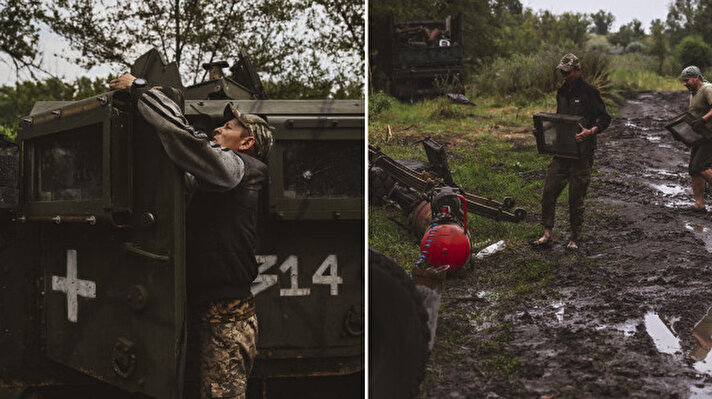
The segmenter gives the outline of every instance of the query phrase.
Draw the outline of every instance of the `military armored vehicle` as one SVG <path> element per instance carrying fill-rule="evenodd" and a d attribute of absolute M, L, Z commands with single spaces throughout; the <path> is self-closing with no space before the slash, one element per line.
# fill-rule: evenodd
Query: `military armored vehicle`
<path fill-rule="evenodd" d="M 449 91 L 458 92 L 463 90 L 464 78 L 463 15 L 460 13 L 455 16 L 449 16 L 441 20 L 415 20 L 399 22 L 394 20 L 392 15 L 387 18 L 388 36 L 384 42 L 386 46 L 383 50 L 384 54 L 385 71 L 390 81 L 390 92 L 395 97 L 406 100 L 442 94 Z"/>
<path fill-rule="evenodd" d="M 40 102 L 20 123 L 17 145 L 0 140 L 0 394 L 0 398 L 181 398 L 186 369 L 185 238 L 185 193 L 182 172 L 168 159 L 156 135 L 132 108 L 130 93 L 113 91 L 75 102 Z M 334 385 L 342 397 L 363 396 L 364 342 L 364 103 L 356 100 L 265 100 L 258 77 L 243 55 L 229 78 L 220 73 L 224 63 L 209 64 L 211 79 L 194 87 L 183 87 L 175 64 L 167 64 L 154 49 L 140 58 L 131 71 L 154 85 L 178 88 L 169 92 L 181 103 L 190 122 L 207 131 L 223 121 L 223 108 L 230 101 L 244 112 L 262 115 L 275 129 L 275 145 L 269 159 L 269 187 L 262 196 L 257 253 L 260 274 L 252 286 L 257 302 L 259 324 L 258 357 L 248 385 L 248 397 L 334 397 L 328 388 Z M 317 381 L 319 389 L 302 382 Z"/>

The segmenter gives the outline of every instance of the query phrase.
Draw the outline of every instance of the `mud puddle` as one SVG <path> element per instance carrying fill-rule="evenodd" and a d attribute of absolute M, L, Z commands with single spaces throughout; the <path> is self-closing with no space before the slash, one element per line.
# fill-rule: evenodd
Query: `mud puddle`
<path fill-rule="evenodd" d="M 695 236 L 695 237 L 704 242 L 706 250 L 709 252 L 712 252 L 712 228 L 707 225 L 703 225 L 702 222 L 685 222 L 685 229 L 692 232 Z"/>
<path fill-rule="evenodd" d="M 687 109 L 688 92 L 638 92 L 620 110 L 621 115 L 599 136 L 594 175 L 586 205 L 586 218 L 580 252 L 572 255 L 563 250 L 569 227 L 566 204 L 557 209 L 556 245 L 550 251 L 532 250 L 526 245 L 513 243 L 499 254 L 479 261 L 473 271 L 447 281 L 444 296 L 487 294 L 477 301 L 448 301 L 441 309 L 438 334 L 420 398 L 462 397 L 473 398 L 603 398 L 712 398 L 712 319 L 709 310 L 712 305 L 712 216 L 686 212 L 693 201 L 687 169 L 689 150 L 663 129 L 667 120 Z M 530 264 L 534 259 L 558 265 L 545 290 L 513 301 L 505 297 L 494 300 L 497 290 L 488 279 L 480 279 L 476 269 L 507 270 L 515 265 Z M 529 209 L 531 224 L 539 220 L 539 209 Z"/>

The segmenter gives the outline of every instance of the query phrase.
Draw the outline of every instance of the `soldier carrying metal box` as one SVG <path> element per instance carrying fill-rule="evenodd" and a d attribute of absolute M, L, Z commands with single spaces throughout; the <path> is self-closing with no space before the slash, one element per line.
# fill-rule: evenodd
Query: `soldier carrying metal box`
<path fill-rule="evenodd" d="M 688 66 L 681 73 L 680 79 L 685 86 L 692 93 L 689 104 L 689 113 L 696 118 L 691 124 L 693 130 L 700 132 L 710 127 L 712 115 L 712 85 L 703 76 L 699 68 L 695 66 Z M 706 212 L 704 196 L 705 182 L 712 182 L 712 141 L 706 140 L 701 140 L 691 146 L 690 160 L 688 169 L 691 176 L 693 193 L 695 202 L 690 209 L 695 212 Z"/>
<path fill-rule="evenodd" d="M 556 200 L 568 182 L 569 186 L 569 199 L 571 230 L 571 236 L 566 248 L 576 251 L 583 220 L 584 200 L 591 177 L 594 150 L 596 145 L 596 135 L 608 127 L 611 120 L 597 88 L 584 80 L 581 76 L 580 60 L 573 54 L 567 54 L 561 60 L 556 69 L 560 71 L 565 82 L 557 93 L 557 114 L 583 117 L 582 123 L 578 123 L 580 131 L 572 133 L 579 144 L 577 154 L 566 153 L 554 155 L 547 171 L 542 200 L 542 224 L 544 228 L 544 234 L 531 244 L 537 247 L 549 247 L 552 243 Z M 541 126 L 535 133 L 543 134 Z"/>

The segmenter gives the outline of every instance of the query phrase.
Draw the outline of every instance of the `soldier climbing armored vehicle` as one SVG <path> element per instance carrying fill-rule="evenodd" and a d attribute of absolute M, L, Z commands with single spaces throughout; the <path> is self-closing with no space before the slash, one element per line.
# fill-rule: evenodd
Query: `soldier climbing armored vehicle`
<path fill-rule="evenodd" d="M 17 145 L 0 141 L 0 165 L 14 166 L 0 170 L 0 398 L 108 397 L 181 398 L 184 369 L 186 330 L 185 279 L 185 189 L 182 173 L 171 163 L 154 131 L 132 110 L 130 93 L 114 91 L 76 102 L 41 102 L 21 121 Z M 275 145 L 269 159 L 269 186 L 261 198 L 257 243 L 258 276 L 250 289 L 256 298 L 260 328 L 258 343 L 259 354 L 248 387 L 248 397 L 267 397 L 288 385 L 297 396 L 311 377 L 326 387 L 332 378 L 342 390 L 362 390 L 364 316 L 363 176 L 364 130 L 363 102 L 351 100 L 266 100 L 258 78 L 244 55 L 233 70 L 233 79 L 220 74 L 221 63 L 210 64 L 211 80 L 192 87 L 183 87 L 175 64 L 166 64 L 155 50 L 138 59 L 131 73 L 167 90 L 182 107 L 191 124 L 206 131 L 223 122 L 223 110 L 229 101 L 243 112 L 260 115 L 275 127 Z"/>

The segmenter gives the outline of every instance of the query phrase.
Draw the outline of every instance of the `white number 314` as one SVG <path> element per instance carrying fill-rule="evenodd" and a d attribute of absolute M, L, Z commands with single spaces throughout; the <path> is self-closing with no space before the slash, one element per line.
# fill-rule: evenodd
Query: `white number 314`
<path fill-rule="evenodd" d="M 327 256 L 312 276 L 312 283 L 317 284 L 330 285 L 330 295 L 338 295 L 338 286 L 343 283 L 343 279 L 338 275 L 338 266 L 336 254 L 332 254 Z M 256 259 L 259 266 L 258 270 L 259 274 L 251 286 L 251 292 L 256 295 L 277 283 L 278 278 L 278 274 L 264 274 L 271 268 L 277 264 L 277 255 L 256 255 Z M 290 288 L 280 288 L 280 296 L 305 296 L 310 295 L 310 288 L 300 288 L 298 285 L 298 259 L 296 255 L 289 255 L 278 268 L 283 273 L 289 273 L 290 279 Z"/>

